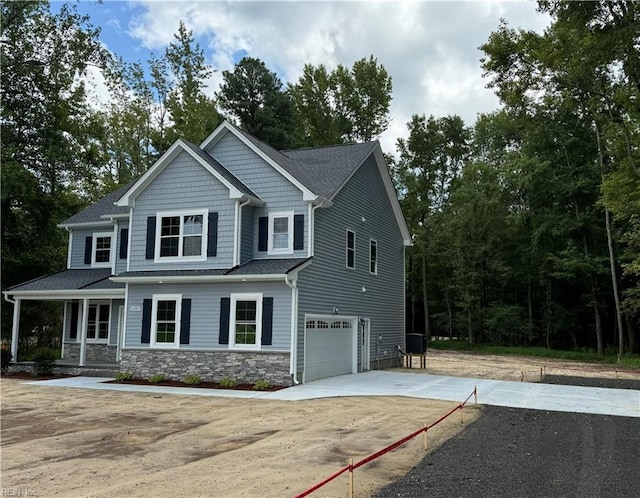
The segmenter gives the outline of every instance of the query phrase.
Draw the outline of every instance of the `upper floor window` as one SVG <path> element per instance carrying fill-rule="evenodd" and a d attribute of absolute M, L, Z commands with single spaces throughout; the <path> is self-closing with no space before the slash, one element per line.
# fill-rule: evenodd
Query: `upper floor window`
<path fill-rule="evenodd" d="M 205 247 L 207 226 L 205 222 L 206 213 L 202 211 L 187 211 L 178 213 L 158 213 L 155 245 L 156 249 L 155 259 L 166 261 L 177 259 L 189 259 L 202 260 L 206 259 L 206 251 Z"/>
<path fill-rule="evenodd" d="M 91 257 L 91 265 L 94 267 L 111 267 L 112 241 L 113 233 L 109 232 L 104 233 L 94 233 L 92 237 L 92 243 L 93 249 Z"/>
<path fill-rule="evenodd" d="M 370 274 L 377 274 L 378 268 L 377 240 L 370 239 L 370 246 L 369 250 L 370 260 Z"/>
<path fill-rule="evenodd" d="M 281 212 L 277 213 L 269 213 L 268 254 L 291 254 L 293 251 L 293 220 L 294 216 L 293 212 Z"/>
<path fill-rule="evenodd" d="M 346 267 L 350 269 L 355 269 L 356 263 L 355 255 L 356 239 L 356 235 L 354 231 L 348 230 L 346 232 Z"/>

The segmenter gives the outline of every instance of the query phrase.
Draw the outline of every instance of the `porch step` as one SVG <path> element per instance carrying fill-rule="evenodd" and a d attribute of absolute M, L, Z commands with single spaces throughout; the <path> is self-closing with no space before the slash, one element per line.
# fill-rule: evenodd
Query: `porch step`
<path fill-rule="evenodd" d="M 119 370 L 95 369 L 78 368 L 78 374 L 82 376 L 93 377 L 115 378 L 119 371 Z"/>

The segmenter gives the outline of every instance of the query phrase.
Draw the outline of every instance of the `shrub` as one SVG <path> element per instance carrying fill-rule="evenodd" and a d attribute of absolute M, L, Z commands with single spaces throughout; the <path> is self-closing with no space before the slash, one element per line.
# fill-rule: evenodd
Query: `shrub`
<path fill-rule="evenodd" d="M 32 373 L 35 376 L 42 376 L 51 375 L 54 369 L 56 357 L 55 351 L 48 348 L 37 348 L 31 356 L 33 362 Z"/>
<path fill-rule="evenodd" d="M 227 388 L 233 387 L 237 385 L 236 381 L 232 379 L 227 377 L 223 377 L 222 379 L 221 377 L 219 384 L 223 387 L 229 387 Z"/>
<path fill-rule="evenodd" d="M 154 384 L 162 382 L 166 379 L 165 375 L 161 374 L 154 374 L 147 380 L 151 383 Z"/>
<path fill-rule="evenodd" d="M 271 383 L 269 381 L 263 380 L 258 380 L 254 385 L 254 390 L 267 390 L 273 387 Z"/>
<path fill-rule="evenodd" d="M 197 385 L 201 383 L 202 382 L 201 378 L 197 375 L 187 375 L 183 380 L 184 383 L 188 385 Z"/>
<path fill-rule="evenodd" d="M 3 345 L 3 347 L 0 351 L 1 352 L 0 361 L 0 366 L 2 374 L 6 373 L 10 364 L 12 359 L 12 355 L 10 349 L 6 348 Z"/>
<path fill-rule="evenodd" d="M 132 373 L 128 372 L 118 372 L 115 377 L 115 381 L 122 382 L 131 380 L 135 377 Z"/>

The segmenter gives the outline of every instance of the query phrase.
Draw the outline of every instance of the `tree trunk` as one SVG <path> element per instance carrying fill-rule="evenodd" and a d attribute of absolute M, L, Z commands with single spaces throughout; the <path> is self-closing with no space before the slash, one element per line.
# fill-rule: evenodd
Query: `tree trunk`
<path fill-rule="evenodd" d="M 429 312 L 427 290 L 427 279 L 426 260 L 426 256 L 424 253 L 422 256 L 422 279 L 423 295 L 424 313 L 425 329 L 426 339 L 428 343 L 431 339 L 431 332 Z"/>
<path fill-rule="evenodd" d="M 447 277 L 446 272 L 443 267 L 443 274 L 445 286 L 444 291 L 445 289 L 445 299 L 448 315 L 448 335 L 450 341 L 453 337 L 452 330 L 452 312 L 449 295 L 448 288 L 448 281 Z"/>
<path fill-rule="evenodd" d="M 530 345 L 533 341 L 533 333 L 534 329 L 533 324 L 533 316 L 532 285 L 532 280 L 530 276 L 528 278 L 527 294 L 528 306 L 528 342 Z"/>
<path fill-rule="evenodd" d="M 550 340 L 551 318 L 551 283 L 549 282 L 547 286 L 547 305 L 546 328 L 546 345 L 547 349 L 551 349 L 550 344 Z"/>
<path fill-rule="evenodd" d="M 595 322 L 597 343 L 597 352 L 598 356 L 603 356 L 604 353 L 603 348 L 602 330 L 601 323 L 601 319 L 598 304 L 595 298 L 595 288 L 594 291 L 594 296 L 593 294 L 594 300 L 593 305 L 595 318 Z"/>
<path fill-rule="evenodd" d="M 605 207 L 605 222 L 608 245 L 610 267 L 616 310 L 619 343 L 618 348 L 618 357 L 622 357 L 624 350 L 624 334 L 622 316 L 617 279 L 613 242 L 611 232 L 611 224 L 609 210 Z M 599 128 L 597 123 L 594 119 L 599 159 L 602 177 L 604 180 L 604 156 L 601 144 Z"/>

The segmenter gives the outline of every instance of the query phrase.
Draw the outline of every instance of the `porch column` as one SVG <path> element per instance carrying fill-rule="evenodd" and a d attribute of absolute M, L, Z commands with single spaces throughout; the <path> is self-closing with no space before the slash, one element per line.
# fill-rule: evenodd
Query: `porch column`
<path fill-rule="evenodd" d="M 12 332 L 11 347 L 12 361 L 17 363 L 18 342 L 21 301 L 19 298 L 16 298 L 14 304 L 13 313 Z"/>
<path fill-rule="evenodd" d="M 81 336 L 80 351 L 79 366 L 85 366 L 86 342 L 87 338 L 88 318 L 88 299 L 82 299 L 82 305 Z"/>

